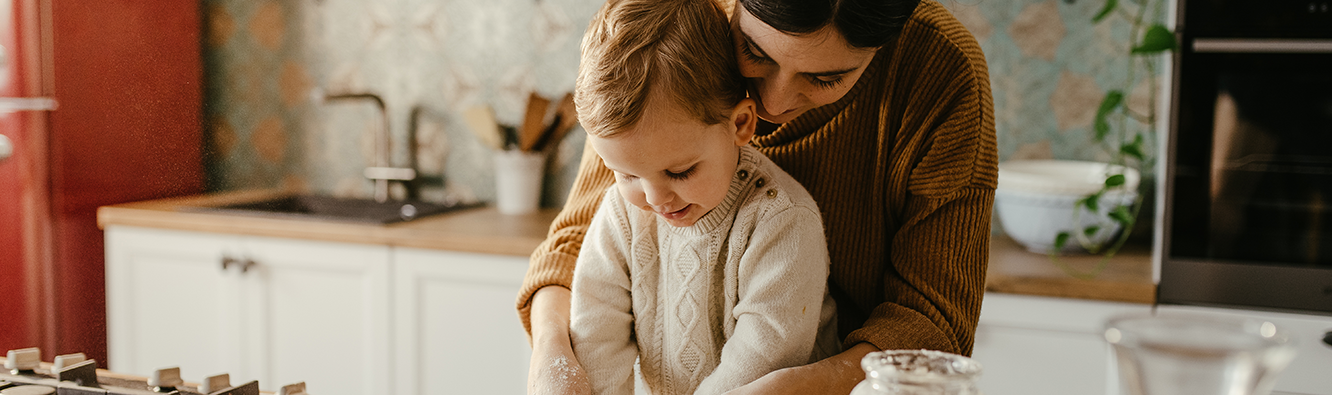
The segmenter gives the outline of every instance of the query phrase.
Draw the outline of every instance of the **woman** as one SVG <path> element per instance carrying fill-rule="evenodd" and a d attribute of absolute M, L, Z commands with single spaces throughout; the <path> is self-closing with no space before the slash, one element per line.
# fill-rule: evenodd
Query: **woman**
<path fill-rule="evenodd" d="M 939 3 L 929 0 L 738 0 L 731 15 L 740 67 L 767 128 L 752 143 L 807 188 L 822 210 L 831 264 L 828 286 L 838 305 L 838 329 L 844 345 L 841 354 L 808 365 L 779 370 L 731 393 L 739 394 L 847 394 L 864 376 L 858 361 L 869 352 L 886 349 L 933 349 L 969 355 L 980 310 L 988 252 L 991 209 L 998 175 L 992 103 L 984 57 L 973 37 Z M 570 281 L 582 238 L 601 195 L 614 181 L 591 149 L 585 149 L 578 179 L 546 242 L 536 250 L 518 301 L 519 314 L 532 337 L 534 351 L 529 376 L 529 393 L 574 393 L 585 384 L 568 338 Z"/>

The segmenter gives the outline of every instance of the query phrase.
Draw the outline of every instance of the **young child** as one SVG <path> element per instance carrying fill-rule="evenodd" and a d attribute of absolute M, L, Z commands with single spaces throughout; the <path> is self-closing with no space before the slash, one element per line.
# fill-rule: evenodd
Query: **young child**
<path fill-rule="evenodd" d="M 575 96 L 576 108 L 592 147 L 617 181 L 605 194 L 588 230 L 574 273 L 570 324 L 573 349 L 596 394 L 629 394 L 635 392 L 636 360 L 642 387 L 654 394 L 718 394 L 748 383 L 774 370 L 808 363 L 840 352 L 835 326 L 835 305 L 826 288 L 829 262 L 819 210 L 812 198 L 797 182 L 749 144 L 757 122 L 754 102 L 748 98 L 737 65 L 726 15 L 713 0 L 609 0 L 595 16 L 584 38 Z"/>

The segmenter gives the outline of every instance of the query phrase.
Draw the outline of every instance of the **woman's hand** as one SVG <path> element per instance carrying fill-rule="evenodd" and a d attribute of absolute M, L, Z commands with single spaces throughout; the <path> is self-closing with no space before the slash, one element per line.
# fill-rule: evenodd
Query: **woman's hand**
<path fill-rule="evenodd" d="M 751 383 L 726 393 L 726 395 L 793 394 L 849 394 L 856 385 L 865 378 L 864 373 L 860 366 L 861 359 L 867 354 L 879 350 L 867 343 L 859 343 L 842 353 L 812 364 L 783 369 L 772 372 Z"/>
<path fill-rule="evenodd" d="M 541 346 L 535 341 L 531 362 L 529 367 L 528 388 L 528 395 L 586 395 L 591 394 L 591 387 L 583 369 L 576 359 L 566 337 L 562 349 L 559 344 L 553 343 Z"/>
<path fill-rule="evenodd" d="M 533 295 L 531 313 L 533 351 L 529 367 L 528 395 L 591 395 L 591 386 L 572 349 L 569 333 L 571 293 L 569 289 L 559 286 L 547 286 L 540 289 Z"/>

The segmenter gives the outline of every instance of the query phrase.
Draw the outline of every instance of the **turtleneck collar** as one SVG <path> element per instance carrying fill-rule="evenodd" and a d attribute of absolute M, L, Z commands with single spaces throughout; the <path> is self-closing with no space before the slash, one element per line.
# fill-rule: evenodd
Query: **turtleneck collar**
<path fill-rule="evenodd" d="M 736 169 L 731 180 L 728 191 L 724 200 L 689 227 L 676 227 L 667 225 L 673 231 L 684 235 L 695 236 L 710 233 L 733 219 L 735 209 L 742 199 L 746 190 L 750 189 L 755 179 L 759 178 L 758 171 L 760 154 L 754 147 L 747 145 L 740 148 L 740 153 Z"/>

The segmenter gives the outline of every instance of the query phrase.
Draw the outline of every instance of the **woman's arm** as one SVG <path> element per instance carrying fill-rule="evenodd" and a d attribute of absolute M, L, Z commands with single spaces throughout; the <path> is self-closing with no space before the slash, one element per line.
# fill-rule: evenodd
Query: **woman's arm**
<path fill-rule="evenodd" d="M 892 238 L 891 270 L 883 274 L 884 303 L 877 306 L 863 325 L 848 335 L 848 342 L 867 342 L 883 349 L 932 349 L 970 356 L 984 292 L 990 237 L 990 218 L 995 190 L 982 186 L 964 188 L 948 199 L 911 197 L 907 204 L 907 217 L 898 233 Z"/>
<path fill-rule="evenodd" d="M 571 294 L 570 289 L 556 285 L 543 287 L 533 296 L 531 320 L 533 351 L 529 367 L 528 388 L 528 395 L 583 395 L 591 393 L 591 387 L 585 372 L 575 356 L 571 346 L 569 331 L 570 319 L 570 302 Z"/>
<path fill-rule="evenodd" d="M 890 190 L 886 196 L 896 230 L 889 233 L 889 252 L 878 292 L 882 292 L 883 302 L 873 308 L 863 325 L 849 334 L 845 343 L 868 342 L 882 349 L 933 349 L 964 355 L 970 355 L 985 285 L 998 158 L 992 100 L 983 55 L 969 33 L 936 3 L 923 4 L 917 13 L 932 14 L 912 19 L 932 20 L 937 29 L 915 29 L 910 41 L 898 46 L 895 56 L 914 60 L 931 53 L 930 62 L 944 65 L 930 72 L 918 71 L 897 76 L 894 81 L 913 81 L 913 86 L 900 88 L 897 99 L 914 105 L 904 109 L 896 131 L 881 130 L 879 134 L 896 136 L 889 143 L 902 152 L 901 161 L 910 164 L 906 180 L 898 185 L 906 190 Z"/>

